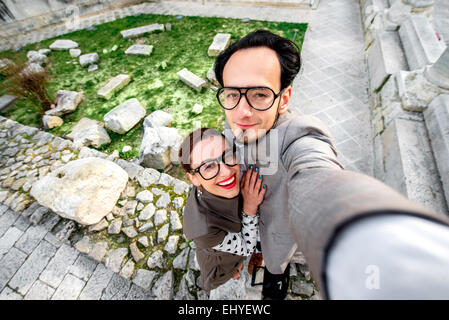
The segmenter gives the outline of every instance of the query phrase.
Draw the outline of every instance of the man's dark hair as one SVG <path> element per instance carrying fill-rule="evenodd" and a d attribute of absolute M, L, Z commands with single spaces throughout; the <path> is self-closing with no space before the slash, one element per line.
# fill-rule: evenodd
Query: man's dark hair
<path fill-rule="evenodd" d="M 214 69 L 217 80 L 223 87 L 223 70 L 230 57 L 238 50 L 259 47 L 268 47 L 276 52 L 281 68 L 281 90 L 289 86 L 293 81 L 300 69 L 301 65 L 301 61 L 298 48 L 296 44 L 288 39 L 277 35 L 267 30 L 257 30 L 251 33 L 250 33 L 231 45 L 217 57 Z"/>

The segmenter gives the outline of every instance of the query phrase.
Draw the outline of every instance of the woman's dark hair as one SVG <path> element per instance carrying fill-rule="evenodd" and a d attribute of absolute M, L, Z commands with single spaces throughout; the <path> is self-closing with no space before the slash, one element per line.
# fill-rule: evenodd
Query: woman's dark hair
<path fill-rule="evenodd" d="M 211 137 L 217 136 L 225 138 L 225 136 L 220 132 L 214 129 L 208 128 L 201 128 L 195 130 L 188 135 L 183 141 L 180 146 L 178 154 L 180 163 L 182 167 L 186 172 L 190 172 L 192 170 L 191 163 L 191 153 L 195 145 L 199 142 L 207 139 Z"/>
<path fill-rule="evenodd" d="M 288 39 L 277 35 L 267 30 L 257 30 L 251 33 L 250 33 L 231 45 L 217 57 L 214 69 L 217 80 L 223 87 L 223 70 L 230 57 L 238 50 L 259 47 L 268 47 L 276 52 L 281 68 L 281 90 L 287 87 L 291 84 L 301 68 L 301 61 L 298 48 L 296 44 Z"/>

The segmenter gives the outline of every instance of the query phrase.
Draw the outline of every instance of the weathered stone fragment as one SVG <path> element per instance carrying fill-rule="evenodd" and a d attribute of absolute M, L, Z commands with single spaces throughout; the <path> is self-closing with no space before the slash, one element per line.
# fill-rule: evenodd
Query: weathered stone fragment
<path fill-rule="evenodd" d="M 105 127 L 110 130 L 120 134 L 124 134 L 134 127 L 139 121 L 145 117 L 146 111 L 144 107 L 140 103 L 137 99 L 133 98 L 124 102 L 111 110 L 104 116 Z"/>
<path fill-rule="evenodd" d="M 446 202 L 449 208 L 449 120 L 449 95 L 445 94 L 439 96 L 432 101 L 424 112 L 425 121 L 437 167 L 442 183 L 445 195 Z"/>
<path fill-rule="evenodd" d="M 433 63 L 436 62 L 443 52 L 445 48 L 444 43 L 438 40 L 436 36 L 435 31 L 427 18 L 422 15 L 410 15 L 409 18 L 402 23 L 399 29 L 399 33 L 404 50 L 410 69 L 413 70 L 421 68 Z"/>
<path fill-rule="evenodd" d="M 369 71 L 370 81 L 372 92 L 380 88 L 390 75 L 402 70 L 408 70 L 407 62 L 401 47 L 400 40 L 396 32 L 384 32 L 377 35 L 376 40 L 370 48 L 368 52 L 367 60 Z"/>
<path fill-rule="evenodd" d="M 85 158 L 72 161 L 52 172 L 33 184 L 30 193 L 41 205 L 51 208 L 56 213 L 63 217 L 77 221 L 79 223 L 89 225 L 98 223 L 104 217 L 111 212 L 121 193 L 125 187 L 128 180 L 128 175 L 122 168 L 110 161 L 97 158 Z"/>
<path fill-rule="evenodd" d="M 206 80 L 203 79 L 191 72 L 186 68 L 185 68 L 178 72 L 177 73 L 178 77 L 185 83 L 192 88 L 199 92 L 200 92 L 203 87 L 206 83 Z"/>
<path fill-rule="evenodd" d="M 142 55 L 149 55 L 152 53 L 153 47 L 154 46 L 148 45 L 138 44 L 134 44 L 125 51 L 125 54 Z"/>
<path fill-rule="evenodd" d="M 148 25 L 136 28 L 124 30 L 120 32 L 123 37 L 126 38 L 138 37 L 143 35 L 147 33 L 150 33 L 156 31 L 164 31 L 164 25 L 162 24 L 150 24 L 152 25 Z"/>
<path fill-rule="evenodd" d="M 231 35 L 227 33 L 217 33 L 214 37 L 212 44 L 209 46 L 208 51 L 208 55 L 211 56 L 217 56 L 227 48 L 230 44 Z"/>
<path fill-rule="evenodd" d="M 77 48 L 79 44 L 71 40 L 66 40 L 60 39 L 58 40 L 57 40 L 50 45 L 50 49 L 55 50 L 67 50 L 75 48 Z"/>
<path fill-rule="evenodd" d="M 111 79 L 99 90 L 97 94 L 107 100 L 109 100 L 114 94 L 114 93 L 118 91 L 125 86 L 130 82 L 130 75 L 121 74 Z"/>

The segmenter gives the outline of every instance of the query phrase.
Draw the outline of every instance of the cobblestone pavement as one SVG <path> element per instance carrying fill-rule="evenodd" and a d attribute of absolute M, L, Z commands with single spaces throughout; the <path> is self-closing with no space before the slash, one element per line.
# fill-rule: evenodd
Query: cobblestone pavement
<path fill-rule="evenodd" d="M 173 2 L 151 3 L 113 11 L 81 20 L 81 29 L 125 16 L 139 13 L 174 14 L 258 19 L 275 21 L 310 22 L 303 49 L 303 71 L 293 85 L 292 107 L 305 113 L 315 115 L 322 119 L 329 127 L 336 139 L 340 159 L 346 168 L 372 174 L 372 148 L 370 116 L 367 91 L 368 83 L 363 53 L 363 38 L 360 21 L 359 4 L 357 0 L 321 0 L 317 11 L 301 7 L 276 7 L 241 5 L 204 5 L 186 2 Z M 44 226 L 32 224 L 29 219 L 0 204 L 0 299 L 144 299 L 151 298 L 148 292 L 108 269 L 103 264 L 95 262 L 66 244 L 61 242 Z M 38 41 L 68 32 L 64 25 L 59 27 L 35 32 L 18 39 L 18 44 Z M 248 291 L 248 298 L 257 299 L 260 287 Z"/>
<path fill-rule="evenodd" d="M 294 83 L 293 91 L 299 95 L 294 96 L 293 105 L 306 114 L 311 114 L 319 118 L 328 125 L 330 130 L 336 141 L 339 154 L 339 159 L 346 169 L 373 175 L 373 156 L 372 133 L 368 100 L 368 78 L 363 49 L 363 36 L 361 26 L 359 5 L 357 0 L 338 1 L 326 0 L 321 1 L 317 11 L 312 18 L 306 35 L 302 52 L 303 64 L 303 72 L 300 78 Z"/>
<path fill-rule="evenodd" d="M 4 205 L 0 204 L 0 300 L 70 300 L 74 299 L 93 300 L 106 299 L 135 300 L 152 298 L 150 293 L 130 281 L 123 278 L 101 264 L 80 253 L 72 247 L 58 240 L 53 233 L 49 231 L 49 226 L 35 225 L 26 218 Z"/>

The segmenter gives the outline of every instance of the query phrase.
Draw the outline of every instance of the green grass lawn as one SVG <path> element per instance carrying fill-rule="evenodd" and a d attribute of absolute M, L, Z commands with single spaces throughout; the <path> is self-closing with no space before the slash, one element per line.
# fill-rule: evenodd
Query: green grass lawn
<path fill-rule="evenodd" d="M 147 115 L 156 110 L 161 109 L 174 115 L 172 127 L 178 128 L 183 137 L 193 129 L 196 121 L 201 121 L 200 125 L 222 129 L 224 124 L 224 113 L 215 100 L 215 91 L 205 87 L 199 94 L 181 81 L 175 73 L 185 68 L 203 78 L 214 63 L 216 57 L 209 57 L 207 51 L 216 33 L 231 33 L 233 42 L 253 30 L 264 28 L 292 40 L 296 31 L 295 43 L 301 48 L 307 24 L 259 21 L 243 22 L 239 19 L 188 17 L 177 20 L 175 16 L 142 14 L 138 16 L 131 16 L 96 26 L 93 31 L 81 30 L 29 45 L 16 52 L 9 51 L 0 53 L 0 58 L 9 58 L 13 60 L 26 59 L 27 51 L 46 48 L 57 39 L 70 39 L 77 42 L 83 54 L 96 52 L 100 55 L 99 70 L 90 73 L 78 64 L 79 58 L 72 58 L 68 51 L 52 51 L 49 58 L 51 78 L 49 89 L 50 97 L 54 98 L 58 90 L 62 89 L 66 90 L 83 91 L 84 99 L 75 112 L 60 117 L 64 119 L 64 125 L 47 131 L 59 136 L 69 133 L 78 120 L 84 117 L 101 121 L 106 113 L 127 99 L 137 98 L 147 111 Z M 142 121 L 128 132 L 122 135 L 108 131 L 112 142 L 97 149 L 107 153 L 118 150 L 122 159 L 138 158 L 143 131 Z M 22 99 L 6 112 L 0 114 L 23 124 L 38 127 L 41 121 L 36 102 Z M 96 93 L 108 80 L 121 73 L 130 74 L 131 82 L 108 101 L 98 97 Z M 172 23 L 171 31 L 152 33 L 139 38 L 126 39 L 121 36 L 120 31 L 154 23 Z M 152 45 L 154 50 L 150 56 L 124 55 L 125 49 L 136 43 Z M 191 109 L 195 103 L 203 105 L 205 110 L 199 115 L 192 114 Z M 132 150 L 123 155 L 121 151 L 124 145 L 132 146 Z M 0 95 L 6 93 L 4 88 L 0 87 Z M 119 48 L 114 51 L 110 49 L 115 45 Z M 167 68 L 162 67 L 164 61 Z"/>

